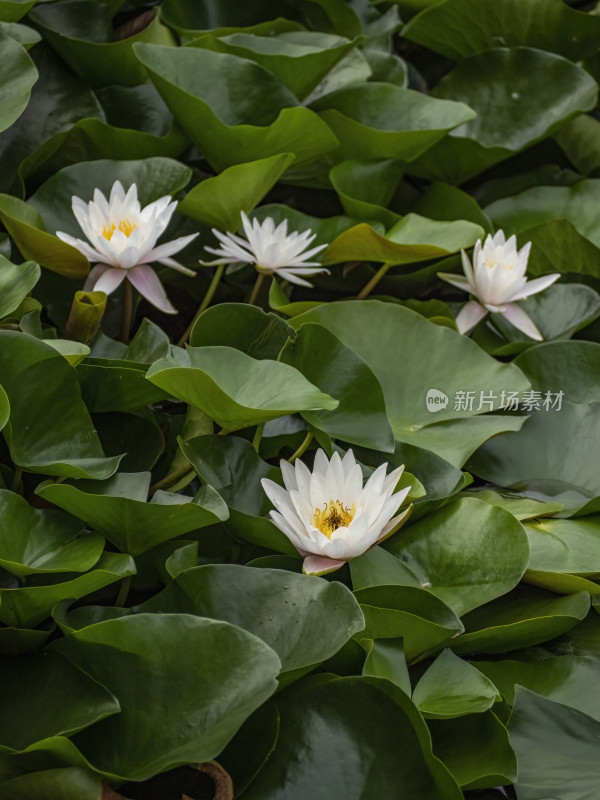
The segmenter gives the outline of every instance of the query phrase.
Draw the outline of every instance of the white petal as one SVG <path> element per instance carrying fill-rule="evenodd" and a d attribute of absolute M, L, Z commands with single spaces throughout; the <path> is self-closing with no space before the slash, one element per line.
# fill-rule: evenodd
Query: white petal
<path fill-rule="evenodd" d="M 184 236 L 171 241 L 159 245 L 151 250 L 145 255 L 144 260 L 146 263 L 150 263 L 154 261 L 159 261 L 175 254 L 185 247 L 198 236 L 198 232 L 193 234 Z"/>
<path fill-rule="evenodd" d="M 108 295 L 117 289 L 126 277 L 127 273 L 124 269 L 108 268 L 103 273 L 101 277 L 96 282 L 94 286 L 94 291 L 103 291 Z"/>
<path fill-rule="evenodd" d="M 473 289 L 467 277 L 460 275 L 448 273 L 441 273 L 437 273 L 439 278 L 449 283 L 459 289 L 468 292 L 473 292 Z"/>
<path fill-rule="evenodd" d="M 177 311 L 170 302 L 160 281 L 150 266 L 146 265 L 140 265 L 130 269 L 127 273 L 127 277 L 140 294 L 148 300 L 154 306 L 164 313 L 171 314 L 177 313 Z"/>
<path fill-rule="evenodd" d="M 465 334 L 471 331 L 479 321 L 485 317 L 488 312 L 486 308 L 474 301 L 470 301 L 465 304 L 457 316 L 455 321 L 459 332 Z"/>
<path fill-rule="evenodd" d="M 532 295 L 542 291 L 551 285 L 561 277 L 561 273 L 557 273 L 548 275 L 532 280 L 528 281 L 523 289 L 515 294 L 509 299 L 513 301 L 524 299 Z"/>
<path fill-rule="evenodd" d="M 509 303 L 506 307 L 502 315 L 513 325 L 528 336 L 538 341 L 543 341 L 543 337 L 531 319 L 521 307 L 515 303 Z"/>

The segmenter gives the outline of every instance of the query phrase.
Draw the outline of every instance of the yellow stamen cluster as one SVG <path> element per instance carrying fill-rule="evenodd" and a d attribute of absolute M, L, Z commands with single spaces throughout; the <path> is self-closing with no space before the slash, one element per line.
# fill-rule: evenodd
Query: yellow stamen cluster
<path fill-rule="evenodd" d="M 314 514 L 313 523 L 317 529 L 321 531 L 329 539 L 334 531 L 341 527 L 347 527 L 353 519 L 356 511 L 356 507 L 354 503 L 351 508 L 346 507 L 338 500 L 330 500 L 323 509 L 317 508 Z"/>
<path fill-rule="evenodd" d="M 119 222 L 118 226 L 113 223 L 103 226 L 102 236 L 109 241 L 110 241 L 116 229 L 120 230 L 128 238 L 137 226 L 128 219 L 124 219 Z"/>

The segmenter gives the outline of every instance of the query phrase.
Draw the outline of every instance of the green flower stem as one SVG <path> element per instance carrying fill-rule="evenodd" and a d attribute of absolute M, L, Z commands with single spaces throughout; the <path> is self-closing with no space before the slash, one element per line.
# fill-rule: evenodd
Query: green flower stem
<path fill-rule="evenodd" d="M 384 263 L 366 285 L 362 289 L 357 296 L 357 299 L 365 299 L 385 275 L 392 265 L 388 263 Z"/>
<path fill-rule="evenodd" d="M 15 467 L 12 478 L 10 486 L 10 491 L 17 492 L 22 479 L 23 471 L 20 467 Z"/>
<path fill-rule="evenodd" d="M 114 605 L 117 607 L 124 607 L 126 601 L 128 596 L 131 585 L 132 580 L 132 576 L 126 576 L 121 583 L 118 595 Z"/>
<path fill-rule="evenodd" d="M 200 315 L 204 312 L 211 302 L 218 287 L 225 270 L 226 264 L 221 264 L 216 269 L 209 287 L 203 300 L 195 315 L 178 342 L 178 346 L 183 346 L 188 340 L 192 330 Z"/>
<path fill-rule="evenodd" d="M 257 453 L 259 452 L 260 441 L 261 441 L 264 429 L 265 423 L 263 422 L 256 427 L 256 429 L 252 444 L 254 448 Z"/>
<path fill-rule="evenodd" d="M 258 273 L 256 280 L 247 303 L 253 306 L 256 302 L 257 298 L 265 277 L 265 273 Z"/>
<path fill-rule="evenodd" d="M 129 344 L 132 319 L 133 303 L 133 290 L 132 285 L 127 278 L 123 282 L 124 290 L 121 323 L 121 327 L 119 339 L 125 344 Z"/>
<path fill-rule="evenodd" d="M 296 459 L 302 456 L 307 449 L 311 442 L 313 438 L 313 433 L 309 431 L 307 435 L 299 447 L 290 458 L 289 461 L 290 463 L 294 463 Z"/>
<path fill-rule="evenodd" d="M 150 487 L 150 495 L 153 495 L 158 490 L 164 489 L 175 483 L 188 474 L 194 469 L 192 465 L 188 463 L 185 466 L 173 471 L 157 482 Z"/>

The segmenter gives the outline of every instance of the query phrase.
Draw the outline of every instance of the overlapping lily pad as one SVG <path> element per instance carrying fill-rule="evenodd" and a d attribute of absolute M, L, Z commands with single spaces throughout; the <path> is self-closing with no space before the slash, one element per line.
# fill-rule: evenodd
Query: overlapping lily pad
<path fill-rule="evenodd" d="M 160 388 L 200 409 L 227 431 L 233 431 L 283 416 L 291 412 L 310 410 L 334 410 L 338 405 L 338 401 L 315 387 L 294 368 L 280 362 L 265 359 L 258 361 L 235 349 L 219 346 L 190 347 L 180 355 L 161 359 L 151 366 L 146 377 Z"/>

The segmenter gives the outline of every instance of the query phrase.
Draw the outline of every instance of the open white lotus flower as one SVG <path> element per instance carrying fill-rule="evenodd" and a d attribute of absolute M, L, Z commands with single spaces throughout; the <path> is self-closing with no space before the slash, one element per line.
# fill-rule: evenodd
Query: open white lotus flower
<path fill-rule="evenodd" d="M 518 251 L 514 234 L 507 241 L 503 231 L 499 229 L 494 236 L 488 235 L 483 244 L 479 239 L 474 246 L 472 264 L 465 252 L 461 251 L 464 276 L 447 273 L 438 273 L 439 277 L 456 287 L 473 295 L 477 300 L 469 301 L 461 310 L 456 319 L 458 330 L 465 335 L 489 312 L 502 314 L 509 322 L 531 338 L 541 341 L 543 337 L 531 319 L 517 302 L 546 289 L 560 277 L 559 273 L 548 275 L 529 281 L 526 277 L 527 263 L 531 246 L 531 241 Z"/>
<path fill-rule="evenodd" d="M 288 222 L 284 220 L 276 227 L 272 217 L 266 217 L 261 224 L 255 218 L 252 222 L 242 210 L 241 215 L 243 226 L 247 239 L 230 232 L 224 234 L 213 227 L 212 232 L 222 244 L 220 248 L 204 247 L 207 251 L 218 256 L 218 259 L 211 262 L 200 262 L 209 266 L 242 264 L 246 263 L 253 264 L 260 274 L 276 274 L 295 284 L 311 287 L 313 285 L 299 276 L 310 276 L 329 271 L 317 262 L 307 260 L 327 247 L 326 243 L 306 251 L 307 246 L 317 237 L 309 229 L 301 233 L 297 232 L 287 233 Z"/>
<path fill-rule="evenodd" d="M 152 262 L 157 262 L 191 276 L 197 274 L 170 258 L 192 241 L 198 234 L 187 235 L 156 246 L 157 240 L 167 227 L 177 204 L 169 194 L 142 208 L 137 197 L 137 187 L 135 183 L 125 192 L 119 180 L 113 184 L 108 201 L 100 189 L 95 189 L 92 202 L 87 203 L 74 195 L 72 199 L 72 211 L 89 242 L 71 236 L 63 232 L 57 232 L 57 237 L 76 248 L 91 262 L 96 264 L 90 272 L 85 285 L 85 291 L 97 290 L 110 294 L 126 279 L 154 306 L 165 313 L 171 314 L 178 313 L 168 299 L 161 283 L 153 269 L 148 265 Z"/>
<path fill-rule="evenodd" d="M 392 534 L 409 515 L 411 506 L 398 516 L 394 516 L 409 492 L 410 486 L 394 493 L 404 467 L 399 467 L 386 476 L 387 463 L 378 467 L 363 486 L 362 468 L 357 464 L 351 449 L 342 459 L 336 451 L 329 461 L 323 450 L 319 449 L 316 454 L 312 473 L 302 461 L 296 460 L 294 465 L 282 460 L 281 465 L 285 489 L 268 479 L 262 479 L 263 489 L 275 507 L 270 513 L 273 522 L 288 538 L 304 559 L 303 570 L 305 574 L 323 575 L 339 568 L 346 562 L 360 555 Z"/>

